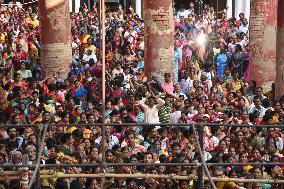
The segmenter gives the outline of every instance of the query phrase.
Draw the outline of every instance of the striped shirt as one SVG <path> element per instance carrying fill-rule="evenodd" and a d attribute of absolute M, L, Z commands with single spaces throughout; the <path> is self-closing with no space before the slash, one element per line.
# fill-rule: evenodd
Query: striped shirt
<path fill-rule="evenodd" d="M 169 105 L 165 105 L 160 108 L 159 113 L 159 117 L 160 123 L 169 123 L 170 121 L 170 116 L 172 112 L 172 106 L 170 103 Z"/>

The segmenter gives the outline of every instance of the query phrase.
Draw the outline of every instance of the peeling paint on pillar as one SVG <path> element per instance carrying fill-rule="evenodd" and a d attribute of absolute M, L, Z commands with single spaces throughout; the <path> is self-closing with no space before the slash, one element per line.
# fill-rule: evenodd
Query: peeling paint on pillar
<path fill-rule="evenodd" d="M 60 78 L 66 78 L 68 73 L 70 70 L 70 64 L 72 60 L 71 37 L 71 25 L 70 21 L 69 0 L 41 0 L 37 2 L 39 6 L 40 24 L 41 46 L 41 59 L 44 75 L 44 76 L 48 77 L 52 77 L 55 75 Z"/>
<path fill-rule="evenodd" d="M 265 92 L 271 89 L 272 83 L 274 83 L 276 78 L 276 44 L 277 22 L 277 12 L 278 0 L 251 0 L 251 5 L 250 28 L 250 48 L 252 56 L 250 64 L 251 68 L 250 79 L 257 81 L 257 85 L 263 87 Z"/>
<path fill-rule="evenodd" d="M 171 73 L 173 76 L 173 66 L 174 44 L 174 28 L 172 2 L 172 0 L 145 0 L 144 3 L 143 16 L 145 23 L 145 68 L 145 72 L 148 77 L 152 76 L 156 76 L 162 82 L 164 73 Z"/>
<path fill-rule="evenodd" d="M 277 41 L 277 58 L 276 71 L 276 75 L 275 90 L 276 98 L 278 98 L 284 95 L 284 50 L 283 52 L 284 46 L 284 1 L 282 0 L 280 0 L 278 6 L 278 22 Z"/>

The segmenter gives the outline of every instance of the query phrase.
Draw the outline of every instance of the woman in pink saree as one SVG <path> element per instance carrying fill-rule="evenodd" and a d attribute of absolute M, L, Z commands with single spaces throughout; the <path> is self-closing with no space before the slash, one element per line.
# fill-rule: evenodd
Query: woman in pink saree
<path fill-rule="evenodd" d="M 182 55 L 183 53 L 182 58 L 183 58 L 182 62 L 183 62 L 182 66 L 182 70 L 186 69 L 188 67 L 187 62 L 189 61 L 186 61 L 192 58 L 192 53 L 193 53 L 192 51 L 194 47 L 194 42 L 193 37 L 191 33 L 187 33 L 186 36 L 186 38 L 183 42 Z"/>

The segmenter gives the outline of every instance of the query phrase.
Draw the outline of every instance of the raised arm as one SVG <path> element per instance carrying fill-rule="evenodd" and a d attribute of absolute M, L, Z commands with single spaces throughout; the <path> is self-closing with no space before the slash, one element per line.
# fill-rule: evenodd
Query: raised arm
<path fill-rule="evenodd" d="M 155 99 L 157 104 L 157 108 L 160 109 L 165 103 L 165 101 L 160 98 L 163 94 L 162 94 L 155 96 Z"/>

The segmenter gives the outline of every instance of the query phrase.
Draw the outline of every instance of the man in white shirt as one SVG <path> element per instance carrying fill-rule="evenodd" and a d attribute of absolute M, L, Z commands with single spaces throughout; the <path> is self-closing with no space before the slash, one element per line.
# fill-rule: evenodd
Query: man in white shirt
<path fill-rule="evenodd" d="M 174 105 L 174 111 L 175 112 L 171 113 L 170 118 L 170 123 L 175 124 L 177 124 L 179 119 L 181 116 L 181 106 L 180 102 L 175 102 Z"/>
<path fill-rule="evenodd" d="M 191 2 L 189 4 L 189 9 L 188 10 L 190 13 L 191 15 L 194 11 L 194 4 L 195 3 Z"/>
<path fill-rule="evenodd" d="M 191 13 L 191 11 L 189 10 L 184 9 L 183 5 L 181 5 L 181 7 L 179 11 L 178 10 L 176 18 L 177 22 L 180 22 L 180 17 L 183 16 L 186 20 L 188 18 Z"/>
<path fill-rule="evenodd" d="M 204 70 L 200 70 L 199 74 L 198 72 L 198 76 L 200 79 L 203 74 L 208 80 L 212 81 L 215 76 L 214 72 L 212 70 L 210 65 L 209 64 L 205 64 L 204 66 Z"/>
<path fill-rule="evenodd" d="M 83 62 L 86 62 L 84 63 L 89 62 L 90 59 L 93 59 L 95 63 L 96 61 L 97 63 L 97 57 L 96 56 L 92 51 L 92 49 L 88 49 L 87 53 L 83 55 L 83 59 L 82 57 Z"/>
<path fill-rule="evenodd" d="M 114 135 L 112 135 L 111 131 L 111 127 L 107 126 L 109 127 L 106 127 L 106 131 L 105 132 L 106 136 L 106 140 L 108 144 L 108 149 L 113 149 L 111 148 L 115 145 L 118 145 L 119 143 L 119 142 L 118 138 Z M 102 136 L 99 136 L 95 141 L 95 143 L 101 145 L 102 140 Z"/>
<path fill-rule="evenodd" d="M 259 118 L 261 118 L 262 119 L 265 114 L 266 110 L 262 105 L 262 102 L 260 97 L 255 97 L 254 99 L 254 103 L 249 106 L 249 110 L 248 113 L 253 113 L 254 111 L 258 111 L 259 113 Z"/>
<path fill-rule="evenodd" d="M 245 18 L 242 22 L 242 24 L 239 28 L 237 33 L 239 33 L 237 34 L 243 33 L 247 36 L 249 30 L 248 25 L 248 23 L 246 19 Z"/>
<path fill-rule="evenodd" d="M 163 106 L 165 102 L 161 99 L 155 96 L 150 96 L 141 100 L 139 103 L 144 109 L 144 121 L 145 123 L 154 124 L 158 124 L 160 123 L 158 113 L 160 108 Z M 148 102 L 146 105 L 146 101 L 148 100 Z M 160 94 L 159 96 L 161 96 Z"/>

